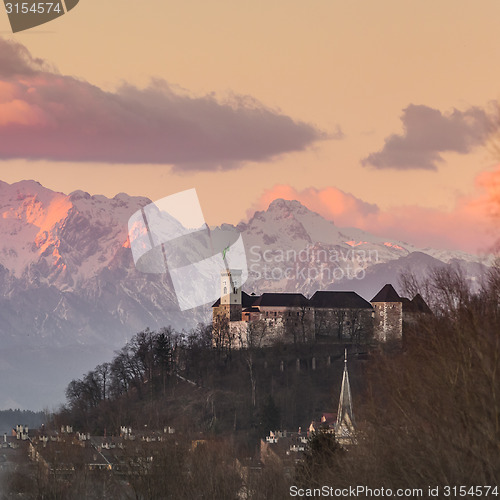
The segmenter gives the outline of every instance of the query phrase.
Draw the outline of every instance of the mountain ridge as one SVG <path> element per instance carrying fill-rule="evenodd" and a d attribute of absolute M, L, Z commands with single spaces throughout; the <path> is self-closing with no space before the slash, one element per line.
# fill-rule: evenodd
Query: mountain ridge
<path fill-rule="evenodd" d="M 170 325 L 179 330 L 193 328 L 199 321 L 210 321 L 210 304 L 187 311 L 180 311 L 169 274 L 143 274 L 135 268 L 128 238 L 128 218 L 152 200 L 120 193 L 112 198 L 77 190 L 67 195 L 46 188 L 36 181 L 22 181 L 12 184 L 0 183 L 0 373 L 7 377 L 12 369 L 17 370 L 21 386 L 37 368 L 32 355 L 12 366 L 12 349 L 47 349 L 44 361 L 59 352 L 86 352 L 89 359 L 98 358 L 97 353 L 120 348 L 133 334 L 147 327 L 155 329 Z M 299 292 L 309 296 L 320 289 L 338 289 L 358 291 L 367 300 L 382 280 L 395 279 L 395 269 L 404 268 L 408 262 L 417 267 L 425 260 L 414 247 L 403 242 L 381 238 L 355 228 L 341 228 L 296 201 L 277 199 L 265 210 L 256 212 L 250 219 L 235 226 L 223 224 L 212 229 L 216 232 L 228 229 L 240 231 L 246 250 L 250 277 L 243 287 L 248 292 Z M 422 253 L 444 264 L 457 261 L 473 279 L 478 270 L 474 267 L 481 258 L 458 252 L 431 250 Z M 51 380 L 45 398 L 52 401 L 57 390 L 62 397 L 62 383 Z M 63 382 L 82 374 L 71 372 L 70 366 Z M 12 399 L 11 388 L 6 388 L 5 400 Z M 34 407 L 27 405 L 17 397 L 20 407 Z M 39 398 L 44 397 L 44 391 L 39 389 Z"/>

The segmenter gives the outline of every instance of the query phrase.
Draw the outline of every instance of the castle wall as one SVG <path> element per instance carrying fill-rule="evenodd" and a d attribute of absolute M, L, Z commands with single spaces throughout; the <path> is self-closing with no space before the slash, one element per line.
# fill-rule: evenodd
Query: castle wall
<path fill-rule="evenodd" d="M 242 317 L 242 308 L 241 304 L 223 304 L 213 308 L 213 319 L 215 320 L 216 317 L 223 317 L 227 318 L 230 322 L 237 321 L 241 321 Z"/>
<path fill-rule="evenodd" d="M 316 336 L 332 337 L 339 340 L 356 341 L 362 341 L 371 338 L 373 334 L 373 326 L 372 309 L 350 308 L 316 308 L 314 316 L 315 328 Z"/>
<path fill-rule="evenodd" d="M 312 341 L 315 337 L 314 316 L 314 308 L 310 307 L 269 306 L 260 306 L 260 320 L 268 322 L 268 330 L 275 328 L 279 330 L 280 340 L 287 343 Z"/>
<path fill-rule="evenodd" d="M 252 322 L 247 322 L 243 321 L 230 323 L 230 330 L 233 341 L 232 347 L 237 348 L 244 348 L 253 347 L 258 348 L 271 346 L 279 341 L 286 342 L 285 327 L 280 317 L 275 320 L 260 320 Z"/>

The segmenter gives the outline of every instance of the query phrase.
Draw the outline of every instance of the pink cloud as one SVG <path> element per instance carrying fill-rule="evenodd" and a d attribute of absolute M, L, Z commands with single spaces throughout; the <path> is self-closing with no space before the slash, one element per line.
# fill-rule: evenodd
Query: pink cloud
<path fill-rule="evenodd" d="M 24 101 L 18 99 L 14 99 L 7 102 L 0 102 L 0 128 L 8 126 L 17 125 L 29 126 L 42 125 L 44 122 L 42 114 L 37 106 L 32 106 Z"/>
<path fill-rule="evenodd" d="M 335 222 L 339 226 L 360 226 L 369 215 L 378 212 L 378 206 L 367 203 L 352 195 L 344 192 L 334 187 L 329 187 L 322 189 L 318 189 L 311 187 L 299 191 L 288 185 L 277 185 L 269 190 L 265 191 L 255 206 L 249 211 L 248 215 L 252 215 L 255 210 L 261 210 L 267 208 L 274 199 L 281 198 L 288 200 L 297 200 L 312 210 Z"/>
<path fill-rule="evenodd" d="M 85 81 L 59 74 L 43 61 L 35 59 L 21 44 L 0 39 L 0 115 L 5 114 L 0 121 L 0 159 L 22 158 L 61 161 L 85 161 L 90 162 L 171 164 L 182 170 L 213 170 L 234 168 L 247 161 L 264 161 L 285 153 L 306 149 L 316 141 L 325 139 L 326 135 L 315 127 L 270 109 L 248 97 L 235 95 L 222 102 L 211 95 L 196 97 L 176 91 L 164 81 L 156 80 L 143 90 L 126 84 L 114 92 L 107 92 Z"/>
<path fill-rule="evenodd" d="M 270 202 L 277 198 L 299 201 L 310 209 L 331 220 L 339 227 L 356 227 L 379 236 L 407 242 L 422 248 L 429 247 L 447 249 L 456 249 L 474 253 L 490 252 L 499 236 L 498 225 L 500 214 L 500 165 L 496 170 L 480 174 L 476 180 L 477 192 L 475 197 L 460 197 L 452 210 L 447 211 L 417 206 L 399 206 L 383 210 L 335 187 L 329 187 L 322 189 L 308 188 L 299 190 L 287 185 L 277 185 L 263 193 L 252 209 L 259 210 L 266 209 Z"/>

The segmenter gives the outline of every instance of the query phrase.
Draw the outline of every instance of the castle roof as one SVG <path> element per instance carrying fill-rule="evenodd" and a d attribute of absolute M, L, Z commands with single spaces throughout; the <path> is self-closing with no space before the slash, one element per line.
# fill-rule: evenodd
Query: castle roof
<path fill-rule="evenodd" d="M 409 313 L 421 313 L 432 314 L 432 312 L 425 301 L 419 293 L 411 300 L 404 297 L 400 297 L 391 284 L 386 284 L 375 296 L 371 301 L 372 303 L 377 302 L 398 302 L 402 303 L 403 311 Z"/>
<path fill-rule="evenodd" d="M 417 294 L 412 300 L 412 302 L 415 306 L 418 312 L 432 314 L 431 310 L 425 301 L 420 294 Z"/>
<path fill-rule="evenodd" d="M 375 296 L 370 302 L 404 302 L 396 291 L 391 284 L 386 284 Z"/>
<path fill-rule="evenodd" d="M 255 302 L 255 301 L 260 297 L 254 294 L 250 295 L 243 291 L 241 292 L 242 298 L 242 307 L 244 308 L 253 306 Z M 214 307 L 219 307 L 220 305 L 220 298 L 211 306 Z"/>
<path fill-rule="evenodd" d="M 282 306 L 289 307 L 301 307 L 310 305 L 309 300 L 303 295 L 299 293 L 265 293 L 258 297 L 252 305 L 262 307 L 262 306 L 273 307 L 278 307 Z"/>
<path fill-rule="evenodd" d="M 420 294 L 418 294 L 411 300 L 405 298 L 401 298 L 403 305 L 403 311 L 409 313 L 421 313 L 432 314 L 432 312 Z"/>
<path fill-rule="evenodd" d="M 402 301 L 402 308 L 404 312 L 410 313 L 414 313 L 418 312 L 418 309 L 416 305 L 410 299 L 403 297 L 402 297 L 400 301 L 401 303 Z"/>
<path fill-rule="evenodd" d="M 253 295 L 249 295 L 246 293 L 242 291 L 242 307 L 246 308 L 255 305 L 256 300 L 260 297 L 254 294 Z"/>
<path fill-rule="evenodd" d="M 337 308 L 360 309 L 372 309 L 371 304 L 356 293 L 352 291 L 317 291 L 310 300 L 311 306 L 318 308 Z"/>

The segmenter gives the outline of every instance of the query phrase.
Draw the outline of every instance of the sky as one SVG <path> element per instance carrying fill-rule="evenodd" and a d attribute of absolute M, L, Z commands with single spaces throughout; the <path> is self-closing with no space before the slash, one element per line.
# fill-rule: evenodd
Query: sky
<path fill-rule="evenodd" d="M 67 193 L 78 189 L 111 197 L 123 192 L 156 200 L 185 189 L 196 188 L 208 224 L 239 223 L 277 198 L 297 199 L 339 226 L 355 226 L 375 234 L 427 247 L 458 249 L 479 253 L 490 250 L 497 237 L 500 194 L 500 142 L 497 138 L 500 44 L 497 39 L 500 2 L 487 0 L 476 4 L 462 0 L 411 3 L 398 1 L 283 0 L 244 2 L 240 0 L 184 1 L 83 0 L 64 16 L 34 29 L 12 34 L 6 14 L 0 15 L 0 179 L 9 183 L 32 178 L 51 189 Z"/>

